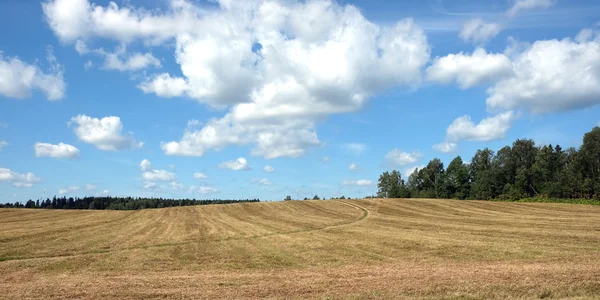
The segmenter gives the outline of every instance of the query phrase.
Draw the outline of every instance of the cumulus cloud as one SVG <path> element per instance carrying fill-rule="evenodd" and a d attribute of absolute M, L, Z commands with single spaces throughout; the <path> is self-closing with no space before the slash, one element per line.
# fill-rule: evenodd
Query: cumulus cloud
<path fill-rule="evenodd" d="M 144 181 L 143 188 L 144 190 L 148 190 L 152 191 L 153 190 L 157 190 L 159 188 L 157 184 L 154 182 L 146 181 L 145 183 Z"/>
<path fill-rule="evenodd" d="M 2 151 L 3 147 L 7 146 L 8 144 L 6 141 L 2 140 L 0 140 L 0 151 Z"/>
<path fill-rule="evenodd" d="M 42 180 L 30 172 L 23 174 L 17 173 L 7 168 L 0 168 L 0 181 L 10 182 L 13 186 L 18 187 L 32 187 L 34 183 L 41 181 Z"/>
<path fill-rule="evenodd" d="M 108 195 L 109 194 L 109 190 L 103 190 L 102 194 L 104 195 Z"/>
<path fill-rule="evenodd" d="M 479 18 L 474 18 L 464 23 L 461 31 L 459 37 L 464 40 L 477 44 L 482 44 L 486 42 L 497 35 L 501 30 L 501 26 L 496 23 L 485 23 L 483 19 Z"/>
<path fill-rule="evenodd" d="M 250 181 L 253 183 L 259 185 L 271 185 L 272 183 L 266 178 L 254 178 Z"/>
<path fill-rule="evenodd" d="M 351 163 L 348 168 L 350 170 L 357 170 L 359 169 L 358 165 L 354 164 L 356 163 Z"/>
<path fill-rule="evenodd" d="M 267 165 L 263 168 L 264 173 L 265 172 L 274 172 L 275 170 L 276 169 L 271 166 Z"/>
<path fill-rule="evenodd" d="M 79 190 L 81 188 L 78 186 L 70 186 L 65 188 L 59 189 L 58 193 L 59 195 L 63 195 L 71 193 Z"/>
<path fill-rule="evenodd" d="M 52 101 L 62 99 L 65 93 L 66 87 L 63 77 L 62 66 L 58 64 L 50 48 L 49 49 L 47 59 L 50 65 L 50 69 L 46 72 L 42 71 L 37 65 L 27 63 L 17 58 L 4 57 L 0 51 L 0 95 L 11 98 L 22 99 L 31 97 L 33 91 L 38 90 L 44 93 L 47 99 Z"/>
<path fill-rule="evenodd" d="M 386 154 L 385 160 L 387 164 L 399 166 L 403 166 L 415 163 L 423 158 L 423 154 L 419 152 L 408 153 L 400 150 L 396 148 Z"/>
<path fill-rule="evenodd" d="M 140 169 L 142 172 L 142 177 L 148 185 L 145 184 L 144 189 L 150 189 L 156 186 L 148 183 L 156 181 L 161 181 L 166 182 L 175 181 L 176 177 L 175 174 L 165 170 L 157 170 L 153 169 L 150 161 L 144 158 L 140 164 Z"/>
<path fill-rule="evenodd" d="M 391 88 L 412 87 L 420 82 L 422 68 L 430 59 L 430 48 L 423 30 L 410 19 L 401 20 L 391 26 L 382 26 L 369 21 L 353 5 L 341 5 L 333 1 L 218 1 L 219 7 L 211 10 L 202 9 L 191 3 L 180 0 L 170 2 L 170 7 L 163 11 L 155 11 L 127 6 L 120 7 L 112 1 L 108 6 L 92 5 L 86 0 L 52 0 L 42 5 L 49 26 L 62 41 L 73 43 L 80 39 L 103 38 L 125 43 L 140 41 L 149 46 L 172 39 L 175 44 L 175 60 L 180 66 L 181 74 L 163 73 L 150 75 L 138 86 L 145 93 L 154 93 L 162 97 L 184 96 L 219 109 L 230 109 L 221 118 L 210 121 L 203 128 L 195 129 L 187 128 L 180 140 L 163 143 L 162 150 L 169 155 L 202 156 L 209 150 L 219 150 L 229 146 L 252 145 L 251 155 L 270 158 L 304 156 L 309 148 L 321 145 L 315 129 L 316 122 L 330 115 L 356 111 L 363 107 L 373 95 Z"/>
<path fill-rule="evenodd" d="M 203 173 L 197 172 L 193 174 L 193 177 L 196 179 L 205 179 L 209 177 Z"/>
<path fill-rule="evenodd" d="M 167 13 L 161 14 L 151 10 L 139 9 L 127 6 L 119 7 L 115 2 L 111 2 L 105 7 L 95 4 L 91 5 L 88 0 L 52 0 L 42 3 L 43 12 L 50 27 L 63 42 L 73 42 L 79 39 L 84 39 L 96 36 L 126 42 L 137 40 L 143 40 L 149 43 L 156 44 L 174 37 L 177 33 L 188 32 L 196 28 L 201 28 L 196 16 L 199 12 L 186 2 L 177 0 L 172 2 Z"/>
<path fill-rule="evenodd" d="M 174 181 L 173 181 L 169 183 L 169 185 L 170 189 L 175 191 L 182 190 L 184 188 L 184 184 Z"/>
<path fill-rule="evenodd" d="M 172 181 L 176 179 L 176 177 L 174 173 L 169 172 L 165 170 L 150 170 L 142 173 L 142 178 L 147 181 Z"/>
<path fill-rule="evenodd" d="M 521 49 L 509 49 L 513 57 L 513 75 L 501 80 L 488 89 L 489 96 L 486 101 L 489 111 L 510 110 L 520 108 L 525 109 L 533 113 L 542 113 L 557 112 L 589 107 L 600 103 L 600 36 L 597 31 L 588 29 L 583 31 L 573 40 L 568 38 L 561 40 L 541 40 Z"/>
<path fill-rule="evenodd" d="M 160 97 L 164 97 L 168 98 L 182 96 L 188 91 L 187 81 L 185 79 L 178 77 L 172 77 L 166 73 L 162 73 L 154 76 L 139 84 L 138 86 L 145 94 L 153 93 Z"/>
<path fill-rule="evenodd" d="M 343 180 L 341 184 L 345 186 L 371 186 L 375 184 L 373 181 L 364 179 L 360 179 L 362 180 Z"/>
<path fill-rule="evenodd" d="M 149 171 L 151 170 L 152 166 L 150 161 L 146 159 L 143 159 L 140 164 L 140 169 L 142 172 Z"/>
<path fill-rule="evenodd" d="M 444 142 L 437 144 L 433 145 L 433 149 L 443 153 L 449 153 L 455 151 L 457 147 L 457 144 L 452 142 Z"/>
<path fill-rule="evenodd" d="M 161 62 L 150 53 L 133 53 L 128 55 L 116 53 L 107 53 L 105 59 L 104 68 L 111 70 L 126 71 L 134 71 L 144 69 L 152 66 L 157 68 L 161 67 Z"/>
<path fill-rule="evenodd" d="M 232 171 L 248 170 L 251 168 L 248 164 L 246 159 L 242 157 L 239 158 L 233 161 L 227 161 L 220 164 L 219 165 L 220 168 L 234 170 Z"/>
<path fill-rule="evenodd" d="M 471 55 L 461 52 L 457 54 L 452 54 L 442 57 L 437 57 L 426 71 L 426 75 L 428 80 L 445 84 L 456 81 L 462 89 L 469 88 L 482 83 L 493 83 L 512 74 L 512 64 L 509 58 L 503 54 L 488 54 L 484 48 L 477 48 Z"/>
<path fill-rule="evenodd" d="M 555 4 L 557 2 L 554 0 L 514 0 L 513 6 L 505 13 L 512 18 L 522 12 L 538 8 L 546 9 Z"/>
<path fill-rule="evenodd" d="M 218 189 L 213 187 L 203 186 L 190 186 L 189 189 L 190 192 L 197 192 L 201 194 L 209 194 L 218 192 Z"/>
<path fill-rule="evenodd" d="M 490 141 L 504 138 L 509 129 L 510 129 L 515 116 L 511 110 L 482 120 L 477 125 L 472 121 L 470 116 L 466 115 L 458 118 L 453 121 L 447 129 L 447 140 L 453 142 L 462 140 L 475 141 Z"/>
<path fill-rule="evenodd" d="M 42 143 L 38 142 L 34 145 L 35 155 L 37 157 L 44 157 L 63 158 L 72 159 L 79 158 L 80 152 L 77 148 L 71 145 L 62 143 L 62 142 L 56 145 L 48 143 Z"/>
<path fill-rule="evenodd" d="M 415 166 L 407 168 L 403 171 L 405 172 L 401 174 L 405 180 L 408 180 L 408 177 L 414 173 L 415 172 L 417 172 L 426 167 L 423 165 L 417 165 L 419 166 Z"/>
<path fill-rule="evenodd" d="M 101 119 L 93 118 L 83 114 L 82 114 L 72 118 L 68 125 L 74 127 L 74 131 L 76 135 L 81 141 L 92 144 L 101 150 L 108 151 L 113 151 L 125 149 L 133 147 L 135 142 L 135 141 L 132 135 L 122 135 L 123 125 L 119 117 L 113 116 L 105 117 Z"/>
<path fill-rule="evenodd" d="M 95 185 L 91 184 L 86 184 L 85 188 L 87 189 L 85 190 L 92 191 L 97 189 L 97 187 Z"/>

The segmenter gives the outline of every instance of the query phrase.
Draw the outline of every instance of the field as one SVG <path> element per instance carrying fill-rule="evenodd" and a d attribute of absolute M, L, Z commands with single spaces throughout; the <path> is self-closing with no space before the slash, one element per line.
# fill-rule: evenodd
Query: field
<path fill-rule="evenodd" d="M 600 206 L 540 203 L 511 203 L 474 201 L 371 199 L 367 200 L 297 201 L 199 206 L 136 211 L 84 211 L 0 209 L 0 299 L 39 298 L 103 298 L 146 299 L 150 298 L 225 299 L 253 298 L 370 299 L 392 298 L 447 299 L 530 299 L 545 298 L 600 299 Z"/>

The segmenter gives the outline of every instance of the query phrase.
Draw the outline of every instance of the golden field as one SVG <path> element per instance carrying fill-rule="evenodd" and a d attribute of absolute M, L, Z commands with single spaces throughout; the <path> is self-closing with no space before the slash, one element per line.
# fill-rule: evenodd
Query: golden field
<path fill-rule="evenodd" d="M 297 299 L 414 299 L 600 299 L 600 207 L 585 205 L 438 200 L 369 199 L 365 200 L 295 201 L 182 207 L 134 211 L 83 211 L 12 209 L 0 209 L 0 299 L 146 299 L 151 298 L 172 299 Z"/>

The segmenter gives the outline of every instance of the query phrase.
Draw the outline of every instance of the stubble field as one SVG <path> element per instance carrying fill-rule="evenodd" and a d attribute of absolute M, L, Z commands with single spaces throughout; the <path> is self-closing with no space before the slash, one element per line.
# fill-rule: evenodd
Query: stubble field
<path fill-rule="evenodd" d="M 394 298 L 445 299 L 530 299 L 544 298 L 600 299 L 600 206 L 536 203 L 510 203 L 478 201 L 370 199 L 363 200 L 297 201 L 200 206 L 134 211 L 83 211 L 0 209 L 0 299 L 42 298 L 81 299 L 146 299 L 150 298 L 225 299 L 255 298 L 368 299 Z"/>

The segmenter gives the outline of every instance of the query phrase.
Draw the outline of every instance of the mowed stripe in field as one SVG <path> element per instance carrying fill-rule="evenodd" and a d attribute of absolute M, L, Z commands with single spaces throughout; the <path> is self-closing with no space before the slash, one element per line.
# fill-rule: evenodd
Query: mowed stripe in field
<path fill-rule="evenodd" d="M 199 206 L 133 211 L 89 211 L 35 210 L 13 209 L 0 210 L 0 227 L 3 231 L 0 235 L 0 260 L 72 255 L 91 252 L 104 252 L 109 249 L 126 249 L 131 248 L 249 237 L 315 229 L 347 222 L 361 217 L 363 213 L 354 206 L 341 203 L 311 201 L 312 203 L 289 202 Z"/>
<path fill-rule="evenodd" d="M 0 232 L 0 288 L 8 298 L 170 298 L 376 298 L 528 298 L 547 297 L 592 299 L 600 293 L 600 206 L 534 203 L 507 203 L 479 201 L 370 199 L 346 201 L 299 201 L 200 206 L 137 211 L 68 211 L 0 210 L 0 225 L 11 229 Z"/>

